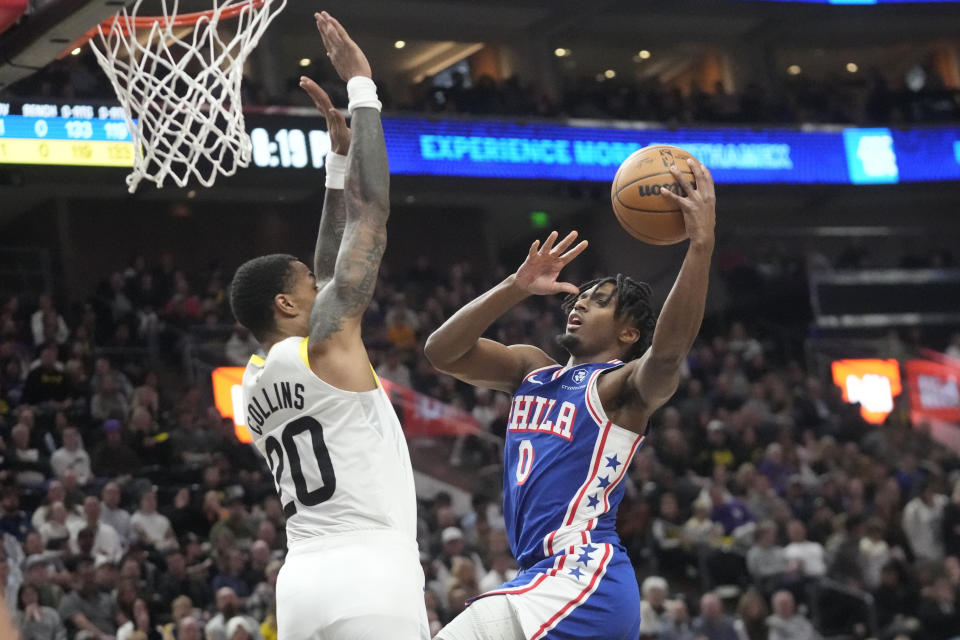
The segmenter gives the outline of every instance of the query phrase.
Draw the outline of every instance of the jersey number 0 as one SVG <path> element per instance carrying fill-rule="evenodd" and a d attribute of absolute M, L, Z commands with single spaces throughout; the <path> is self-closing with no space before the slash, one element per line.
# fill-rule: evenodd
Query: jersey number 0
<path fill-rule="evenodd" d="M 309 416 L 303 416 L 291 422 L 284 427 L 281 438 L 282 444 L 273 436 L 266 438 L 266 452 L 270 470 L 274 473 L 278 494 L 282 503 L 284 499 L 280 483 L 285 468 L 284 461 L 284 450 L 289 461 L 290 473 L 294 483 L 296 498 L 283 505 L 284 515 L 289 518 L 297 512 L 296 501 L 307 507 L 315 506 L 329 499 L 334 493 L 336 486 L 336 480 L 330 457 L 323 436 L 323 427 L 317 420 Z M 294 438 L 305 432 L 309 433 L 310 439 L 322 486 L 311 491 L 308 487 L 301 463 L 301 458 Z"/>

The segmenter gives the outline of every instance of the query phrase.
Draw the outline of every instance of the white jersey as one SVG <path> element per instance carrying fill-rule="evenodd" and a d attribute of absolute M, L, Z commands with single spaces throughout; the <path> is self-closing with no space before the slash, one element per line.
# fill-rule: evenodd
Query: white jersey
<path fill-rule="evenodd" d="M 307 338 L 291 337 L 275 344 L 265 359 L 253 355 L 244 373 L 242 386 L 247 426 L 258 450 L 268 461 L 287 520 L 287 535 L 291 543 L 327 535 L 363 530 L 394 530 L 416 544 L 416 496 L 408 449 L 399 420 L 382 386 L 367 392 L 346 392 L 322 381 L 310 368 L 307 353 Z"/>

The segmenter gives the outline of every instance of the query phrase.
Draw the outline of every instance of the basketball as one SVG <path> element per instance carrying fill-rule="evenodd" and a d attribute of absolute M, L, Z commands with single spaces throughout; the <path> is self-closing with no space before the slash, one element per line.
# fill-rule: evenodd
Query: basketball
<path fill-rule="evenodd" d="M 612 185 L 611 196 L 614 213 L 625 230 L 636 238 L 650 244 L 661 245 L 675 244 L 687 238 L 682 213 L 671 200 L 661 194 L 661 190 L 668 189 L 682 196 L 684 192 L 669 170 L 670 166 L 676 164 L 691 183 L 695 183 L 695 178 L 686 160 L 694 157 L 679 147 L 664 145 L 653 145 L 642 148 L 630 155 L 619 167 Z"/>

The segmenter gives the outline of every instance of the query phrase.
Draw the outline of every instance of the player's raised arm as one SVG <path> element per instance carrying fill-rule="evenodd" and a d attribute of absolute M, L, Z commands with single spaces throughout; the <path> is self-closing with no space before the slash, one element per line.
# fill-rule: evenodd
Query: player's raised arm
<path fill-rule="evenodd" d="M 309 343 L 311 356 L 322 352 L 330 346 L 327 341 L 336 336 L 354 346 L 360 346 L 360 319 L 372 297 L 381 261 L 386 245 L 386 224 L 389 213 L 389 176 L 386 151 L 379 111 L 380 106 L 371 77 L 370 66 L 362 51 L 335 19 L 324 12 L 316 15 L 317 25 L 331 61 L 341 78 L 348 82 L 348 93 L 350 97 L 351 132 L 344 188 L 345 224 L 331 280 L 320 289 L 311 313 Z"/>
<path fill-rule="evenodd" d="M 637 392 L 646 408 L 651 411 L 663 404 L 676 390 L 679 380 L 679 370 L 699 331 L 704 314 L 711 259 L 714 247 L 715 209 L 716 200 L 714 183 L 711 174 L 703 165 L 691 159 L 690 163 L 696 182 L 696 188 L 683 176 L 676 166 L 669 168 L 685 192 L 685 198 L 666 190 L 660 193 L 676 202 L 682 212 L 690 242 L 680 272 L 659 316 L 649 350 L 638 362 L 629 380 L 630 386 Z"/>
<path fill-rule="evenodd" d="M 326 176 L 324 201 L 314 257 L 314 273 L 320 288 L 333 277 L 337 257 L 346 224 L 346 211 L 344 189 L 347 155 L 350 145 L 350 130 L 342 113 L 335 108 L 327 93 L 311 79 L 305 76 L 301 78 L 300 85 L 310 97 L 326 122 L 330 138 L 331 148 L 325 159 Z"/>
<path fill-rule="evenodd" d="M 429 336 L 425 346 L 425 355 L 434 367 L 468 383 L 512 393 L 518 387 L 526 373 L 536 368 L 554 364 L 553 360 L 541 350 L 529 345 L 506 346 L 498 342 L 481 337 L 488 327 L 504 313 L 530 295 L 551 295 L 561 293 L 578 293 L 578 289 L 574 284 L 557 281 L 560 271 L 588 246 L 585 240 L 572 247 L 578 232 L 572 232 L 554 246 L 558 234 L 554 230 L 541 247 L 539 239 L 533 243 L 525 260 L 516 273 L 462 308 Z"/>

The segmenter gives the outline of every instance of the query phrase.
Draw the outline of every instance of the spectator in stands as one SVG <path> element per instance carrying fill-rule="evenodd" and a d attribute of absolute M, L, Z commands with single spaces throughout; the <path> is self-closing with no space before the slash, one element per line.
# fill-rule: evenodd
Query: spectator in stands
<path fill-rule="evenodd" d="M 162 602 L 172 602 L 179 596 L 187 596 L 191 603 L 203 608 L 210 602 L 209 594 L 210 588 L 202 576 L 194 572 L 188 572 L 185 555 L 179 548 L 171 547 L 164 552 L 164 558 L 166 569 L 157 582 L 156 593 Z M 173 615 L 175 619 L 182 616 Z"/>
<path fill-rule="evenodd" d="M 255 538 L 256 532 L 252 525 L 243 500 L 242 491 L 236 491 L 228 498 L 228 509 L 223 517 L 211 528 L 209 536 L 212 543 L 216 546 L 219 537 L 225 531 L 229 531 L 236 540 L 248 543 Z"/>
<path fill-rule="evenodd" d="M 658 640 L 695 640 L 695 635 L 692 626 L 687 606 L 685 601 L 681 599 L 677 599 L 666 602 L 666 619 L 662 621 L 657 633 Z"/>
<path fill-rule="evenodd" d="M 394 296 L 391 304 L 386 313 L 385 318 L 388 337 L 394 348 L 406 352 L 412 352 L 416 345 L 416 338 L 419 327 L 419 321 L 415 312 L 408 308 L 405 295 L 399 293 Z"/>
<path fill-rule="evenodd" d="M 934 481 L 930 479 L 924 479 L 919 483 L 917 496 L 907 503 L 903 511 L 902 526 L 914 556 L 919 559 L 934 562 L 940 562 L 944 556 L 943 533 L 943 513 L 948 501 L 947 497 L 936 492 Z"/>
<path fill-rule="evenodd" d="M 960 625 L 960 611 L 956 603 L 956 590 L 946 576 L 939 576 L 934 581 L 932 585 L 924 589 L 918 612 L 919 619 L 927 638 L 931 640 L 949 640 L 955 638 Z"/>
<path fill-rule="evenodd" d="M 375 370 L 378 376 L 389 381 L 408 388 L 412 387 L 410 369 L 401 361 L 400 354 L 397 349 L 392 349 L 388 352 L 384 362 Z"/>
<path fill-rule="evenodd" d="M 25 380 L 22 401 L 36 406 L 43 411 L 50 411 L 64 408 L 67 404 L 71 393 L 69 382 L 65 373 L 63 364 L 59 359 L 57 345 L 46 344 L 42 349 L 39 358 L 28 374 Z"/>
<path fill-rule="evenodd" d="M 34 345 L 39 346 L 46 342 L 45 325 L 52 323 L 55 329 L 53 336 L 56 344 L 61 345 L 65 344 L 69 337 L 69 330 L 62 315 L 54 308 L 52 297 L 47 292 L 38 296 L 38 309 L 30 317 L 30 327 Z"/>
<path fill-rule="evenodd" d="M 116 625 L 117 607 L 111 595 L 99 589 L 95 581 L 95 571 L 92 559 L 80 557 L 76 564 L 73 590 L 62 599 L 58 611 L 61 617 L 69 626 L 71 633 L 75 633 L 77 640 L 95 640 L 115 635 Z"/>
<path fill-rule="evenodd" d="M 67 512 L 63 502 L 54 502 L 49 508 L 47 514 L 46 521 L 42 523 L 39 531 L 46 549 L 55 550 L 64 549 L 71 537 L 71 533 L 68 527 Z M 82 520 L 80 526 L 82 529 Z"/>
<path fill-rule="evenodd" d="M 83 447 L 78 430 L 73 426 L 68 426 L 63 431 L 63 446 L 56 450 L 50 458 L 50 467 L 55 477 L 60 477 L 65 471 L 70 470 L 75 474 L 78 484 L 85 485 L 92 479 L 91 463 L 89 455 Z"/>
<path fill-rule="evenodd" d="M 101 492 L 101 510 L 100 521 L 109 525 L 115 529 L 124 547 L 129 543 L 131 532 L 130 513 L 121 507 L 121 492 L 118 483 L 113 480 L 105 484 Z"/>
<path fill-rule="evenodd" d="M 652 523 L 651 532 L 658 568 L 660 572 L 674 576 L 682 575 L 692 563 L 693 558 L 689 551 L 690 544 L 684 535 L 684 528 L 680 513 L 676 495 L 671 492 L 665 492 L 660 496 L 659 507 L 659 513 Z"/>
<path fill-rule="evenodd" d="M 944 507 L 943 514 L 943 533 L 944 551 L 947 556 L 951 556 L 960 557 L 960 478 L 954 484 L 950 502 Z"/>
<path fill-rule="evenodd" d="M 4 534 L 8 534 L 19 541 L 23 540 L 32 527 L 30 519 L 26 513 L 20 509 L 20 493 L 17 487 L 3 487 L 0 493 L 0 538 Z"/>
<path fill-rule="evenodd" d="M 67 633 L 60 616 L 54 608 L 42 605 L 40 601 L 40 594 L 36 587 L 30 584 L 24 584 L 20 588 L 16 603 L 17 604 L 14 622 L 24 640 L 67 640 Z"/>
<path fill-rule="evenodd" d="M 11 431 L 11 447 L 9 447 L 5 466 L 11 472 L 16 483 L 22 487 L 36 487 L 41 486 L 49 472 L 49 461 L 38 448 L 30 445 L 30 430 L 25 424 L 16 424 Z"/>
<path fill-rule="evenodd" d="M 878 518 L 871 518 L 866 524 L 864 537 L 860 541 L 859 550 L 864 582 L 867 588 L 871 590 L 877 589 L 881 585 L 883 568 L 890 562 L 892 555 L 890 547 L 883 537 L 883 521 Z"/>
<path fill-rule="evenodd" d="M 94 369 L 94 373 L 90 381 L 90 385 L 91 389 L 100 389 L 105 379 L 112 378 L 115 384 L 114 387 L 118 391 L 127 399 L 132 395 L 133 389 L 128 377 L 122 372 L 114 368 L 109 359 L 100 356 L 95 362 Z"/>
<path fill-rule="evenodd" d="M 229 587 L 223 587 L 216 591 L 216 604 L 217 614 L 212 617 L 205 627 L 206 640 L 232 640 L 232 637 L 227 635 L 227 623 L 239 615 L 240 607 L 240 601 L 236 593 Z M 248 632 L 253 639 L 261 640 L 256 621 L 247 616 L 242 616 L 249 623 Z"/>
<path fill-rule="evenodd" d="M 764 596 L 756 589 L 751 587 L 741 597 L 737 606 L 737 614 L 734 626 L 741 640 L 768 640 L 768 632 L 767 617 L 769 613 Z"/>
<path fill-rule="evenodd" d="M 92 397 L 90 407 L 90 416 L 97 421 L 105 421 L 109 419 L 123 419 L 128 415 L 130 407 L 126 395 L 118 389 L 115 378 L 107 375 L 101 381 Z"/>
<path fill-rule="evenodd" d="M 154 488 L 141 493 L 139 504 L 139 508 L 131 518 L 131 529 L 133 533 L 134 539 L 146 544 L 158 550 L 162 550 L 177 545 L 175 534 L 168 519 L 157 511 L 157 498 Z"/>
<path fill-rule="evenodd" d="M 215 592 L 224 587 L 230 587 L 242 601 L 251 595 L 252 589 L 246 578 L 247 558 L 246 553 L 241 549 L 234 547 L 228 551 L 217 574 L 212 581 L 211 586 Z"/>
<path fill-rule="evenodd" d="M 783 548 L 776 544 L 776 524 L 771 521 L 764 521 L 757 526 L 754 545 L 748 550 L 746 558 L 747 567 L 751 576 L 764 593 L 771 593 L 787 567 Z"/>
<path fill-rule="evenodd" d="M 806 579 L 815 579 L 826 575 L 826 569 L 824 548 L 820 543 L 807 540 L 806 528 L 803 523 L 797 520 L 789 522 L 788 531 L 790 542 L 784 549 L 784 558 L 787 564 L 786 571 L 799 578 Z"/>
<path fill-rule="evenodd" d="M 5 609 L 4 613 L 13 613 L 15 610 L 15 605 L 22 581 L 14 562 L 11 561 L 4 550 L 0 548 L 0 594 L 2 594 Z"/>
<path fill-rule="evenodd" d="M 202 640 L 204 637 L 202 631 L 201 623 L 194 616 L 188 616 L 179 620 L 176 631 L 176 640 Z"/>
<path fill-rule="evenodd" d="M 42 542 L 39 550 L 29 550 L 25 548 L 26 559 L 24 563 L 24 575 L 23 584 L 31 586 L 36 590 L 38 597 L 38 603 L 43 606 L 54 608 L 58 605 L 63 595 L 63 591 L 61 587 L 52 581 L 55 574 L 54 561 L 60 562 L 59 556 L 43 553 Z M 34 532 L 35 536 L 39 539 L 39 534 Z"/>
<path fill-rule="evenodd" d="M 184 595 L 173 598 L 170 607 L 170 621 L 163 626 L 162 631 L 164 640 L 176 640 L 176 632 L 177 622 L 195 614 L 194 604 L 189 597 Z M 198 627 L 198 638 L 201 638 Z"/>
<path fill-rule="evenodd" d="M 119 419 L 109 418 L 103 424 L 105 439 L 94 452 L 93 459 L 93 466 L 98 476 L 117 479 L 121 484 L 125 484 L 129 478 L 137 473 L 141 467 L 141 463 L 135 451 L 123 442 L 123 426 Z"/>
<path fill-rule="evenodd" d="M 104 560 L 115 563 L 120 560 L 124 550 L 124 545 L 115 529 L 111 526 L 101 521 L 101 507 L 99 499 L 94 496 L 88 496 L 84 502 L 85 521 L 82 528 L 71 531 L 70 547 L 72 552 L 76 554 L 80 553 L 78 542 L 78 533 L 86 528 L 93 531 L 93 546 L 89 553 L 95 561 Z"/>
<path fill-rule="evenodd" d="M 162 636 L 157 626 L 152 623 L 150 611 L 148 605 L 142 597 L 138 597 L 134 602 L 132 608 L 132 617 L 125 622 L 117 631 L 116 640 L 135 640 L 135 638 L 140 638 L 140 640 L 161 640 Z"/>
<path fill-rule="evenodd" d="M 31 517 L 31 522 L 35 530 L 39 530 L 43 523 L 47 521 L 51 505 L 57 502 L 61 502 L 65 503 L 67 499 L 66 493 L 62 482 L 58 480 L 51 480 L 47 485 L 47 491 L 42 504 L 36 508 Z M 72 520 L 82 520 L 82 512 L 78 510 L 70 513 L 68 517 Z"/>
<path fill-rule="evenodd" d="M 691 628 L 695 636 L 702 636 L 708 640 L 739 640 L 732 618 L 724 614 L 722 602 L 715 593 L 705 593 L 700 600 L 700 615 L 694 619 Z"/>
<path fill-rule="evenodd" d="M 797 613 L 793 595 L 788 591 L 782 590 L 773 595 L 773 607 L 774 613 L 766 620 L 769 628 L 769 640 L 820 640 L 821 636 L 814 629 L 811 623 L 801 614 Z"/>
<path fill-rule="evenodd" d="M 659 576 L 649 576 L 643 582 L 641 588 L 642 599 L 641 604 L 640 638 L 656 638 L 660 628 L 668 619 L 666 609 L 666 598 L 668 594 L 668 585 L 665 579 Z"/>
<path fill-rule="evenodd" d="M 235 366 L 246 366 L 250 359 L 250 356 L 256 354 L 263 356 L 263 351 L 259 343 L 246 328 L 238 324 L 234 326 L 232 333 L 226 343 L 224 351 L 227 362 Z"/>

